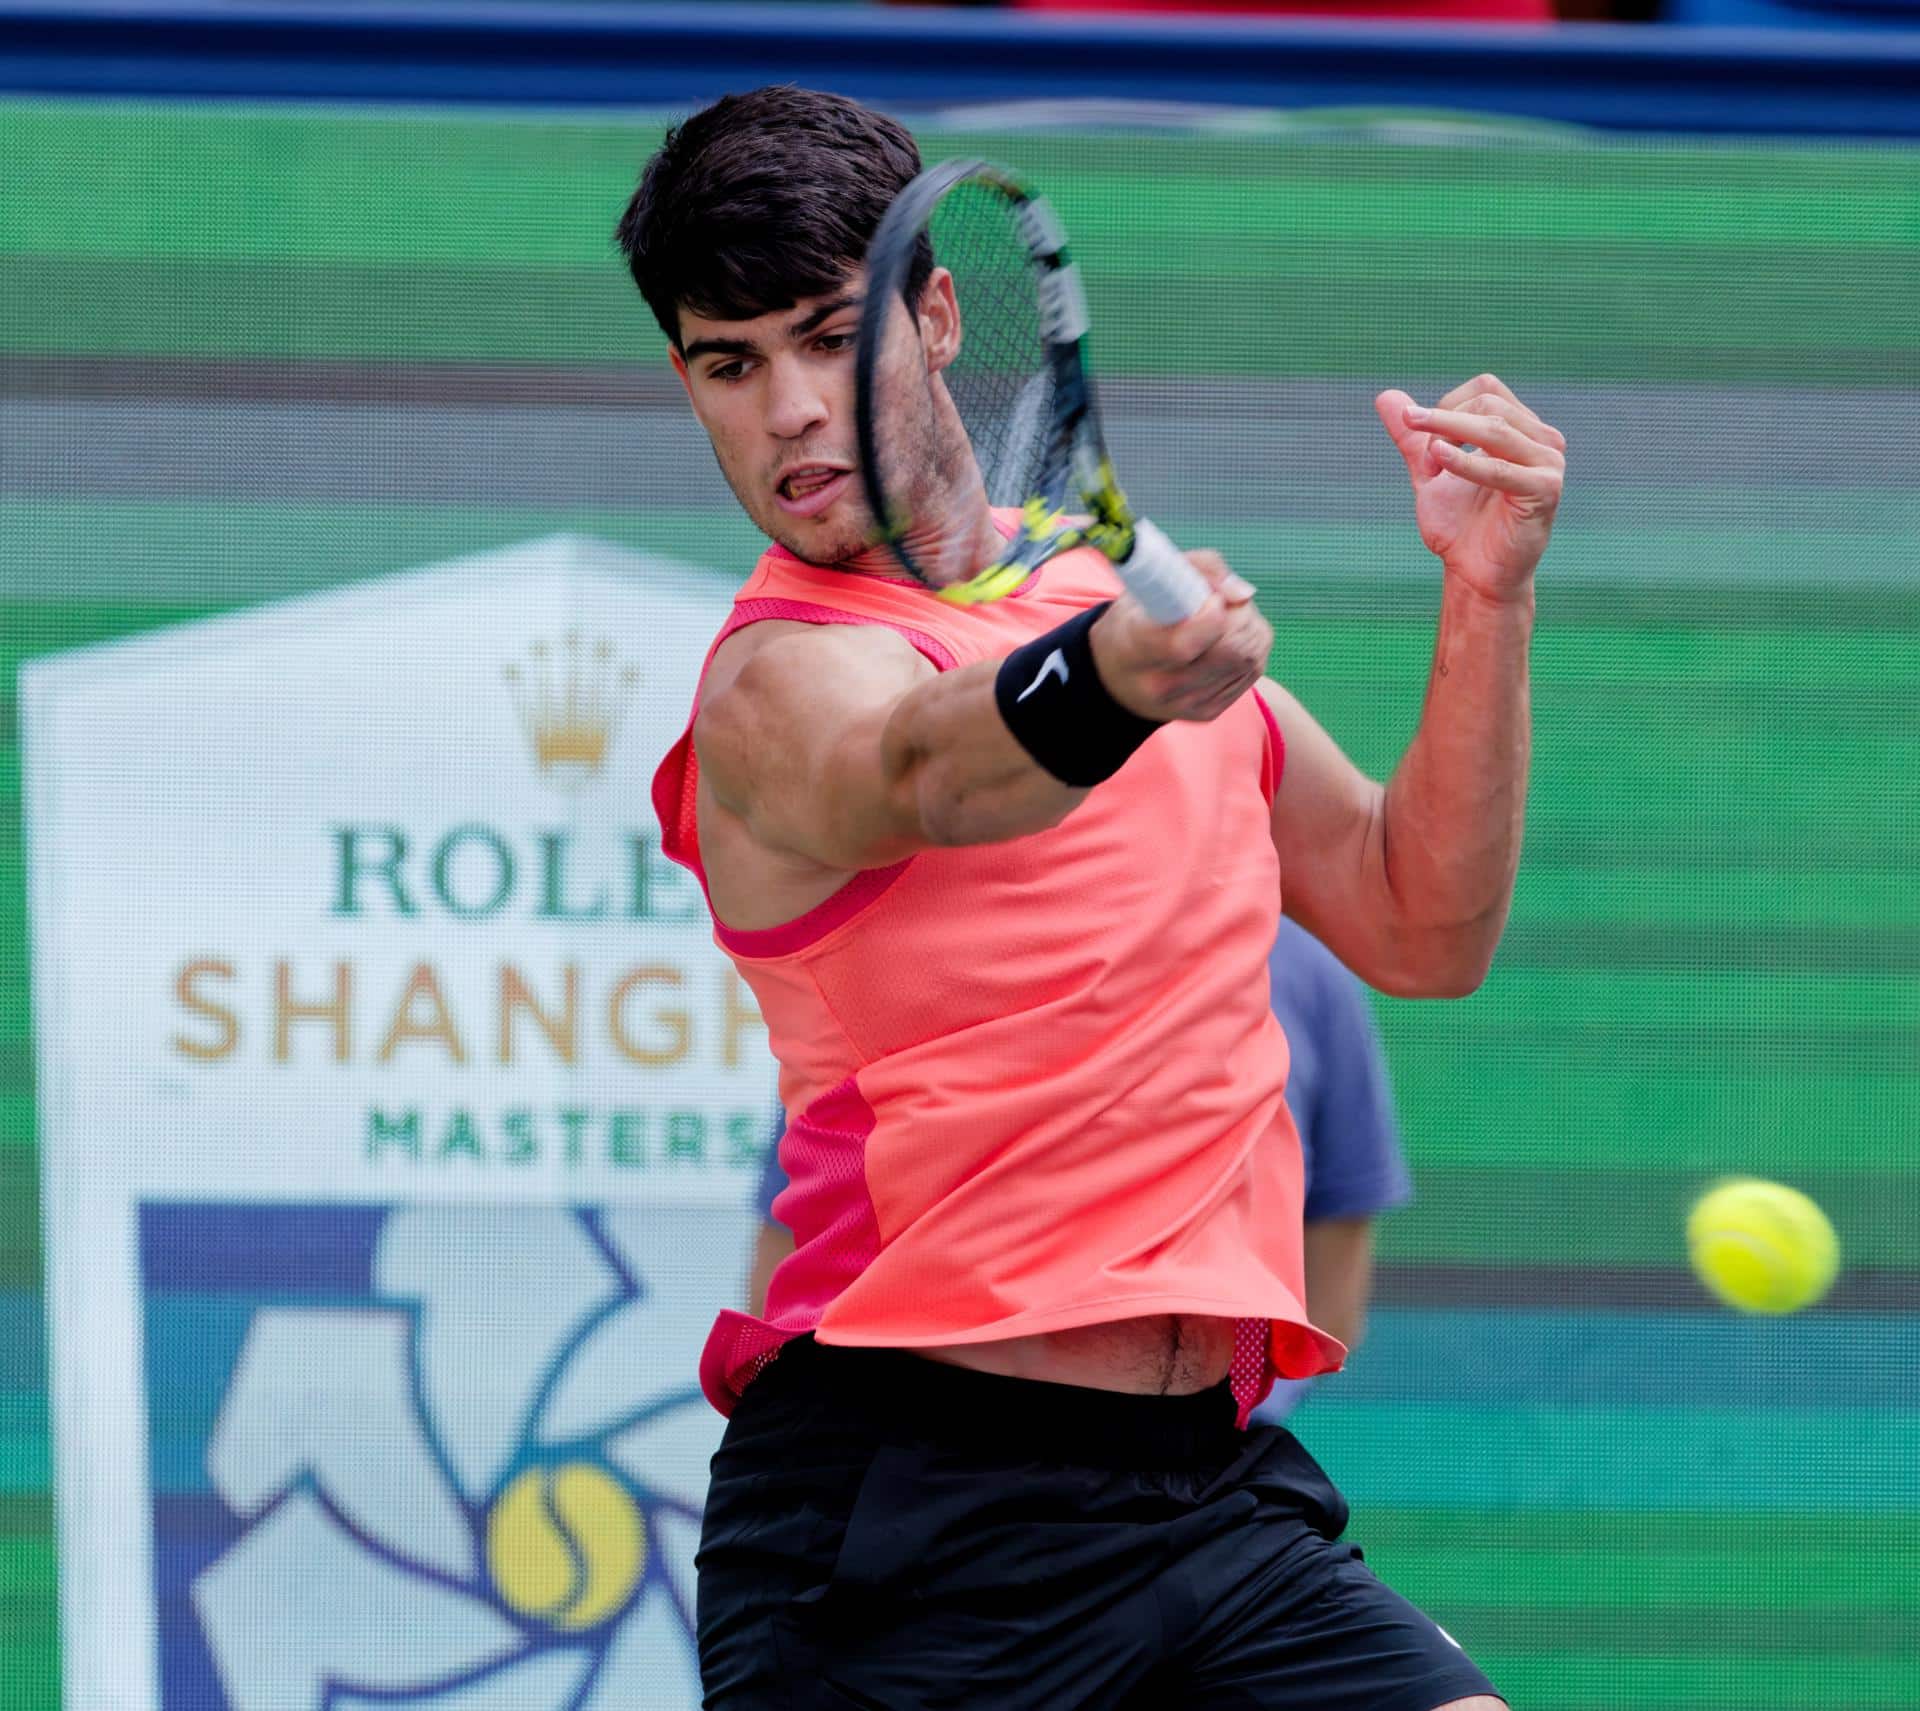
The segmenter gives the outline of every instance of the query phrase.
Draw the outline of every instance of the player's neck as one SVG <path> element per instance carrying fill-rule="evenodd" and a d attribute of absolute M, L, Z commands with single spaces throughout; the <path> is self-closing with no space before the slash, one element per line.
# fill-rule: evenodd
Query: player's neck
<path fill-rule="evenodd" d="M 936 526 L 908 530 L 902 545 L 927 586 L 938 589 L 965 582 L 994 563 L 1005 549 L 1008 533 L 1000 527 L 982 489 L 976 484 L 964 499 L 950 507 Z M 877 555 L 885 574 L 899 575 L 901 562 L 887 548 L 877 548 L 859 556 L 859 568 L 865 568 Z"/>
<path fill-rule="evenodd" d="M 935 529 L 909 530 L 904 543 L 915 564 L 928 567 L 930 574 L 925 580 L 909 574 L 891 548 L 877 543 L 830 564 L 815 566 L 832 572 L 937 588 L 965 581 L 994 562 L 1004 548 L 1008 535 L 998 524 L 982 492 L 963 521 L 948 522 Z"/>

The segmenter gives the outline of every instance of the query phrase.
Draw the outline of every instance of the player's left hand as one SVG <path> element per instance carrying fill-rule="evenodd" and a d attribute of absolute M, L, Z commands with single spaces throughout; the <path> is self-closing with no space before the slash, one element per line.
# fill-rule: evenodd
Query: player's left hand
<path fill-rule="evenodd" d="M 1566 440 L 1495 376 L 1484 373 L 1447 393 L 1432 408 L 1423 408 L 1405 391 L 1385 390 L 1374 400 L 1377 412 L 1407 464 L 1415 495 L 1417 521 L 1424 544 L 1442 558 L 1447 571 L 1490 598 L 1509 601 L 1529 593 L 1533 572 L 1547 544 L 1563 487 Z"/>

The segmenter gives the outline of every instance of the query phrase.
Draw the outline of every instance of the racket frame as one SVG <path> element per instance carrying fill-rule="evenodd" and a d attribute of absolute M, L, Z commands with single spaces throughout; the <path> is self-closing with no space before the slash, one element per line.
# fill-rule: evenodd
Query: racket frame
<path fill-rule="evenodd" d="M 1053 383 L 1051 416 L 1040 481 L 1021 506 L 1015 533 L 995 561 L 969 579 L 934 590 L 941 599 L 966 606 L 998 599 L 1021 585 L 1046 560 L 1079 545 L 1094 545 L 1117 565 L 1125 565 L 1135 552 L 1137 523 L 1105 449 L 1085 353 L 1089 321 L 1078 270 L 1069 254 L 1064 229 L 1049 203 L 1007 167 L 980 158 L 940 163 L 917 176 L 892 203 L 872 241 L 856 355 L 856 423 L 863 487 L 879 540 L 916 579 L 928 581 L 925 567 L 915 561 L 908 544 L 912 520 L 894 507 L 882 485 L 874 394 L 879 358 L 895 296 L 901 296 L 916 245 L 944 197 L 964 184 L 981 185 L 1007 198 L 1033 270 L 1043 350 Z M 1070 519 L 1067 506 L 1077 500 L 1080 514 Z"/>

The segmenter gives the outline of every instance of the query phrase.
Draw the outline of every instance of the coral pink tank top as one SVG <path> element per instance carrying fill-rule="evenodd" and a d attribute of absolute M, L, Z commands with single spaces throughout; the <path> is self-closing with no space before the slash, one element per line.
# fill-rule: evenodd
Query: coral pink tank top
<path fill-rule="evenodd" d="M 1306 1377 L 1338 1367 L 1344 1348 L 1308 1323 L 1302 1302 L 1302 1153 L 1283 1098 L 1288 1047 L 1269 1006 L 1267 959 L 1278 925 L 1281 882 L 1268 819 L 1283 756 L 1277 726 L 1256 692 L 1213 722 L 1167 724 L 1056 828 L 1000 844 L 929 851 L 859 876 L 790 924 L 747 932 L 716 923 L 714 936 L 754 992 L 767 1024 L 789 1125 L 779 1156 L 791 1183 L 775 1203 L 797 1246 L 772 1277 L 764 1320 L 722 1310 L 701 1359 L 702 1388 L 722 1414 L 787 1339 L 809 1331 L 824 1343 L 908 1348 L 1004 1339 L 1144 1315 L 1200 1314 L 1238 1321 L 1232 1379 L 1243 1421 L 1277 1376 Z M 1090 548 L 1057 557 L 1012 597 L 974 608 L 939 602 L 917 583 L 820 569 L 774 547 L 755 567 L 720 638 L 762 619 L 890 626 L 940 670 L 1000 656 L 1120 590 L 1110 564 Z M 701 877 L 691 722 L 653 781 L 665 852 Z"/>

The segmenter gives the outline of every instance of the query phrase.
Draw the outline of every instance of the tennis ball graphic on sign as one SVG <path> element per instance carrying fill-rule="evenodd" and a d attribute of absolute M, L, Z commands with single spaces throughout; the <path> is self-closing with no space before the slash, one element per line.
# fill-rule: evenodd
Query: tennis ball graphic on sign
<path fill-rule="evenodd" d="M 1826 1293 L 1838 1271 L 1840 1248 L 1833 1227 L 1820 1207 L 1803 1193 L 1779 1183 L 1742 1177 L 1717 1184 L 1697 1201 L 1686 1222 L 1689 1254 L 1695 1273 L 1719 1300 L 1741 1311 L 1764 1314 L 1787 1314 L 1812 1304 Z"/>
<path fill-rule="evenodd" d="M 646 1559 L 646 1523 L 626 1487 L 602 1468 L 575 1462 L 525 1471 L 507 1484 L 489 1515 L 486 1532 L 486 1561 L 497 1594 L 511 1610 L 568 1632 L 582 1632 L 598 1625 L 624 1606 L 639 1583 Z"/>

